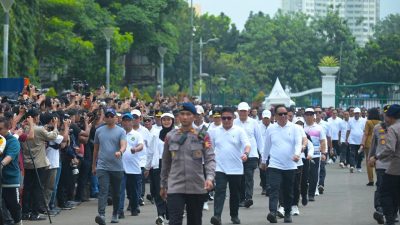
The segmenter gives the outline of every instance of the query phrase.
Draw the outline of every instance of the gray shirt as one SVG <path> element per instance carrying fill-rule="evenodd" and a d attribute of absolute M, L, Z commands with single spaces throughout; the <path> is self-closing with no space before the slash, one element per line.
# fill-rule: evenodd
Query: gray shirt
<path fill-rule="evenodd" d="M 115 152 L 120 150 L 120 140 L 126 140 L 126 133 L 124 129 L 118 126 L 111 128 L 106 126 L 102 126 L 96 130 L 94 141 L 95 144 L 99 144 L 99 149 L 97 165 L 97 169 L 100 169 L 110 171 L 124 171 L 122 160 L 115 157 Z"/>

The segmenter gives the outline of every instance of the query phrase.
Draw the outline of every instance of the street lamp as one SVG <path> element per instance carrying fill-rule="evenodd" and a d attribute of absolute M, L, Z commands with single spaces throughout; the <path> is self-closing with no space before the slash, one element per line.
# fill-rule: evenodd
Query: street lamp
<path fill-rule="evenodd" d="M 110 93 L 110 42 L 112 37 L 114 33 L 114 28 L 112 27 L 106 27 L 103 29 L 103 33 L 107 41 L 106 56 L 106 92 L 109 93 Z"/>
<path fill-rule="evenodd" d="M 9 30 L 9 12 L 14 2 L 14 0 L 1 0 L 1 4 L 4 10 L 5 14 L 4 32 L 3 49 L 3 74 L 4 78 L 8 78 L 8 50 Z"/>
<path fill-rule="evenodd" d="M 199 66 L 199 70 L 200 84 L 199 93 L 199 97 L 200 103 L 202 100 L 202 68 L 202 53 L 203 45 L 207 44 L 211 42 L 215 42 L 219 40 L 218 38 L 213 38 L 209 39 L 205 42 L 202 41 L 202 37 L 200 37 L 199 45 L 200 47 L 200 53 L 199 61 L 200 59 Z"/>
<path fill-rule="evenodd" d="M 161 58 L 160 68 L 161 82 L 161 96 L 164 97 L 164 55 L 166 54 L 167 50 L 167 48 L 165 47 L 160 46 L 159 48 L 158 46 L 158 52 Z"/>

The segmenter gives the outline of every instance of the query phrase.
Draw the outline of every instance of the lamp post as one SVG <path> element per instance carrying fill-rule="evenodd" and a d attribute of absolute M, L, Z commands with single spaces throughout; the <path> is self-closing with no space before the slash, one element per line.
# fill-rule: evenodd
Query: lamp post
<path fill-rule="evenodd" d="M 200 53 L 199 60 L 199 72 L 200 82 L 199 95 L 199 99 L 201 103 L 202 97 L 202 74 L 203 76 L 202 69 L 202 53 L 203 45 L 208 44 L 210 42 L 215 42 L 219 40 L 218 38 L 213 38 L 209 39 L 205 42 L 202 41 L 202 37 L 200 37 L 199 45 L 200 47 L 199 55 Z"/>
<path fill-rule="evenodd" d="M 103 29 L 103 33 L 107 41 L 106 56 L 106 91 L 109 95 L 110 91 L 110 42 L 112 37 L 114 33 L 114 28 L 112 27 L 106 27 Z"/>
<path fill-rule="evenodd" d="M 200 76 L 200 82 L 199 93 L 200 103 L 202 100 L 202 78 L 210 77 L 209 76 L 209 74 L 205 73 L 201 73 Z"/>
<path fill-rule="evenodd" d="M 193 94 L 193 43 L 194 29 L 193 22 L 194 18 L 193 5 L 193 0 L 191 0 L 190 7 L 190 33 L 190 41 L 189 66 L 189 95 L 192 96 Z"/>
<path fill-rule="evenodd" d="M 161 96 L 164 97 L 164 55 L 166 54 L 167 50 L 167 48 L 165 47 L 160 46 L 159 48 L 158 46 L 158 52 L 161 58 L 160 68 L 161 84 Z"/>
<path fill-rule="evenodd" d="M 3 51 L 3 74 L 4 78 L 8 78 L 8 50 L 9 30 L 9 12 L 14 2 L 14 0 L 1 0 L 1 4 L 4 10 L 5 14 L 4 30 Z"/>

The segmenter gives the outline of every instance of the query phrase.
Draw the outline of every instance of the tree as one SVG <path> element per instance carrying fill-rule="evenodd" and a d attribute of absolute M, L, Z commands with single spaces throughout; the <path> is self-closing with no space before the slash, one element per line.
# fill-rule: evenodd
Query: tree
<path fill-rule="evenodd" d="M 400 65 L 400 14 L 392 14 L 379 23 L 378 24 L 375 29 L 376 31 L 373 38 L 367 43 L 364 49 L 360 49 L 359 53 L 360 63 L 358 67 L 358 75 L 360 82 L 374 82 L 378 81 L 395 82 L 399 83 Z"/>

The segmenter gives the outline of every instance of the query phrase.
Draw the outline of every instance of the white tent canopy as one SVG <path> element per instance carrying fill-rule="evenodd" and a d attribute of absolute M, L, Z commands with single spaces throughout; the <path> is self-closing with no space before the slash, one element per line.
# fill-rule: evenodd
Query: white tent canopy
<path fill-rule="evenodd" d="M 269 96 L 265 98 L 265 100 L 263 103 L 264 109 L 268 109 L 272 107 L 270 106 L 282 104 L 286 106 L 287 107 L 294 105 L 296 105 L 295 104 L 284 90 L 279 80 L 279 78 L 277 78 L 275 83 L 273 87 Z"/>

